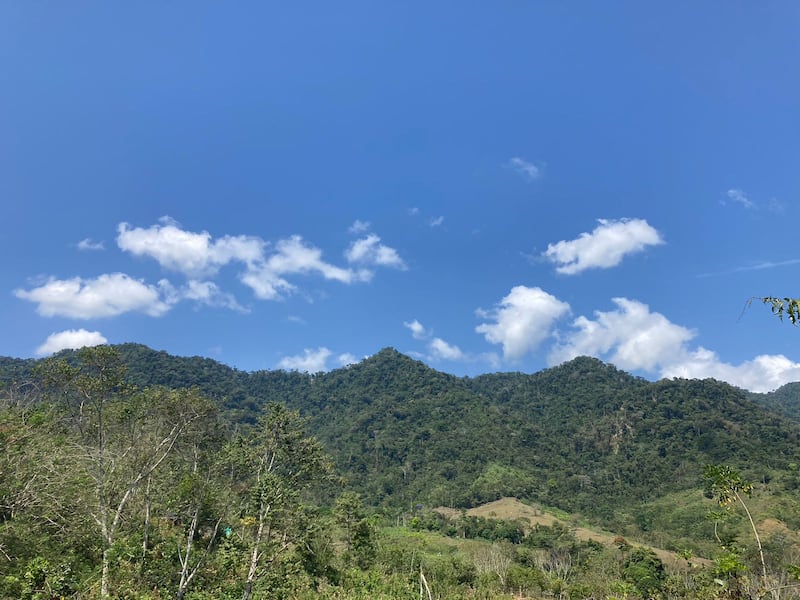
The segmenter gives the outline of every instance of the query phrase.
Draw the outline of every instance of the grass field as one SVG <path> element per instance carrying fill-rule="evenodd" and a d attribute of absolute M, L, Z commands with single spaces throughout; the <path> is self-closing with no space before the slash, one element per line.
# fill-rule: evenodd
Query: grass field
<path fill-rule="evenodd" d="M 540 508 L 526 504 L 515 498 L 501 498 L 501 499 L 472 508 L 466 511 L 468 515 L 492 519 L 517 520 L 527 524 L 531 528 L 537 525 L 541 525 L 551 527 L 556 524 L 560 524 L 569 528 L 579 540 L 584 541 L 592 540 L 608 547 L 612 547 L 618 544 L 621 536 L 617 533 L 579 526 L 569 521 L 557 517 Z M 672 552 L 628 539 L 625 540 L 633 546 L 640 546 L 653 550 L 665 564 L 673 565 L 683 563 L 684 559 Z M 434 510 L 451 518 L 459 515 L 461 511 L 443 507 Z M 694 558 L 695 563 L 707 565 L 712 562 L 702 558 Z M 770 524 L 773 529 L 783 524 L 771 520 Z"/>

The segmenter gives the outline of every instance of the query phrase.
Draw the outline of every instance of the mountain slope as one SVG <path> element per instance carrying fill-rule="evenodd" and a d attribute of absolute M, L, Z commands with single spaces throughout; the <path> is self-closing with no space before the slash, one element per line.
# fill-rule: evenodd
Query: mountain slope
<path fill-rule="evenodd" d="M 651 383 L 585 356 L 535 374 L 501 373 L 468 379 L 441 373 L 392 349 L 385 349 L 358 364 L 317 375 L 278 371 L 241 372 L 209 359 L 176 357 L 135 344 L 117 346 L 129 368 L 130 379 L 139 385 L 195 386 L 216 399 L 230 420 L 253 423 L 265 402 L 278 401 L 298 410 L 309 419 L 309 429 L 321 440 L 350 486 L 363 494 L 370 503 L 390 506 L 429 505 L 468 506 L 506 496 L 523 497 L 584 514 L 606 524 L 628 519 L 645 503 L 676 491 L 702 488 L 701 470 L 706 463 L 729 463 L 744 471 L 754 481 L 768 481 L 792 463 L 800 463 L 800 428 L 798 424 L 751 401 L 744 391 L 714 380 L 667 380 Z M 24 377 L 34 362 L 0 361 L 0 377 Z"/>
<path fill-rule="evenodd" d="M 800 382 L 795 382 L 784 385 L 774 391 L 767 393 L 750 393 L 748 396 L 752 401 L 769 410 L 782 414 L 795 420 L 800 422 Z"/>

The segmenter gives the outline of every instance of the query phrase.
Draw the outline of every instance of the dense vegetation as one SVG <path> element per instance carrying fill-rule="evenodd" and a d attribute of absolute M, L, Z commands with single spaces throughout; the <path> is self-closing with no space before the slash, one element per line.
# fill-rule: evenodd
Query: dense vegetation
<path fill-rule="evenodd" d="M 787 384 L 771 392 L 762 394 L 754 393 L 749 394 L 750 399 L 756 403 L 774 412 L 788 416 L 797 421 L 800 421 L 800 383 L 796 382 Z"/>
<path fill-rule="evenodd" d="M 777 574 L 789 577 L 800 519 L 795 493 L 800 486 L 800 433 L 793 396 L 753 395 L 714 380 L 645 381 L 586 357 L 535 374 L 507 373 L 463 379 L 440 373 L 389 348 L 354 366 L 319 374 L 272 371 L 244 373 L 208 359 L 174 357 L 136 344 L 64 353 L 48 361 L 1 359 L 0 462 L 0 596 L 9 598 L 108 597 L 192 598 L 259 597 L 402 598 L 430 592 L 431 597 L 498 596 L 515 591 L 527 597 L 742 597 L 767 591 Z M 714 491 L 703 474 L 708 464 L 729 464 L 755 485 L 748 502 L 764 532 L 765 578 L 742 510 L 714 511 Z M 552 525 L 468 516 L 465 509 L 509 495 L 560 511 L 564 519 Z M 612 544 L 577 539 L 573 527 L 580 522 L 608 528 L 619 538 Z M 634 539 L 684 556 L 667 564 L 650 549 L 627 542 Z M 457 510 L 447 514 L 430 510 L 437 505 Z M 697 555 L 717 560 L 713 564 L 691 559 Z"/>

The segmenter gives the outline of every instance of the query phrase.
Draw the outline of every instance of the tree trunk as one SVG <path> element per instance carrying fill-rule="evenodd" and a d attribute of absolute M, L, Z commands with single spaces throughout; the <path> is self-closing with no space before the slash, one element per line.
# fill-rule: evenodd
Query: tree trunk
<path fill-rule="evenodd" d="M 243 600 L 249 600 L 252 590 L 252 584 L 258 567 L 259 557 L 259 547 L 262 539 L 264 526 L 264 518 L 265 510 L 262 503 L 259 512 L 259 518 L 258 527 L 255 536 L 246 583 L 243 596 Z"/>
<path fill-rule="evenodd" d="M 199 503 L 195 510 L 187 535 L 186 550 L 185 556 L 181 558 L 179 552 L 179 557 L 181 564 L 181 572 L 178 593 L 178 600 L 182 599 L 191 577 L 189 568 L 194 537 L 197 529 L 200 509 Z"/>
<path fill-rule="evenodd" d="M 252 592 L 252 581 L 248 580 L 246 584 L 244 589 L 243 600 L 249 600 Z"/>
<path fill-rule="evenodd" d="M 145 562 L 148 549 L 151 517 L 151 498 L 150 494 L 151 476 L 148 475 L 145 490 L 145 516 L 143 537 L 142 550 L 142 568 L 144 568 L 144 562 Z"/>
<path fill-rule="evenodd" d="M 101 597 L 103 600 L 110 598 L 109 589 L 109 581 L 108 583 L 110 567 L 109 566 L 110 559 L 109 555 L 110 551 L 110 546 L 107 545 L 103 550 L 102 559 L 101 586 Z"/>

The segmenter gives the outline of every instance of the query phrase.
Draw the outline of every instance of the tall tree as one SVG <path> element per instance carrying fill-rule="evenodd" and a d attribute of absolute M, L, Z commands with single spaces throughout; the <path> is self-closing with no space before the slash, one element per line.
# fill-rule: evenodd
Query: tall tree
<path fill-rule="evenodd" d="M 706 465 L 704 472 L 704 476 L 710 491 L 720 506 L 727 508 L 736 502 L 743 508 L 750 524 L 757 545 L 760 561 L 762 574 L 763 594 L 770 593 L 775 600 L 780 596 L 778 590 L 772 585 L 768 576 L 762 543 L 754 520 L 749 509 L 742 496 L 751 494 L 754 486 L 743 479 L 738 471 L 726 465 Z"/>
<path fill-rule="evenodd" d="M 126 369 L 117 351 L 107 345 L 82 349 L 78 354 L 78 365 L 72 366 L 63 361 L 47 362 L 45 368 L 50 390 L 62 403 L 64 419 L 72 434 L 75 475 L 86 482 L 89 493 L 85 501 L 102 543 L 100 594 L 103 599 L 111 597 L 110 584 L 111 551 L 134 493 L 164 462 L 187 425 L 199 417 L 197 393 L 189 390 L 134 389 L 125 382 Z"/>
<path fill-rule="evenodd" d="M 306 433 L 305 424 L 297 412 L 288 410 L 284 406 L 273 403 L 267 406 L 257 428 L 249 438 L 239 438 L 229 447 L 231 460 L 240 477 L 241 517 L 248 548 L 243 600 L 249 600 L 253 592 L 253 585 L 259 575 L 282 555 L 302 532 L 298 526 L 304 516 L 300 502 L 302 492 L 315 482 L 330 475 L 331 465 L 320 444 Z"/>
<path fill-rule="evenodd" d="M 183 536 L 179 539 L 177 551 L 180 569 L 176 599 L 182 600 L 193 580 L 214 549 L 220 525 L 228 515 L 229 488 L 219 473 L 219 450 L 222 445 L 221 425 L 214 412 L 209 411 L 207 417 L 193 424 L 184 437 L 171 462 L 174 475 L 180 478 L 169 499 L 170 511 L 179 520 L 188 524 L 183 531 Z"/>

